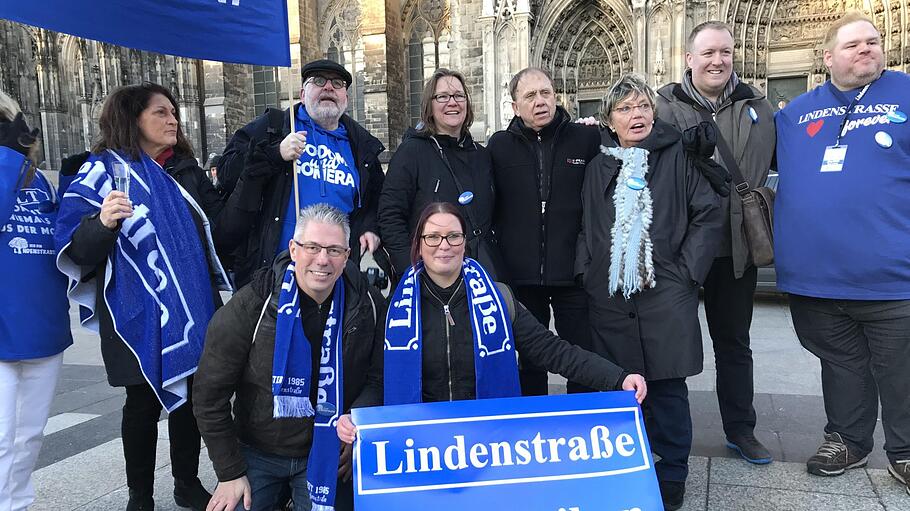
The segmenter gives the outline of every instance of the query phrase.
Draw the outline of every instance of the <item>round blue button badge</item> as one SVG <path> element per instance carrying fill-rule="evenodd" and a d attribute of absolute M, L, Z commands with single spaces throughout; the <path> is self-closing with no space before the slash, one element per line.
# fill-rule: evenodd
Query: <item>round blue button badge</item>
<path fill-rule="evenodd" d="M 898 110 L 887 112 L 886 117 L 891 123 L 900 124 L 906 122 L 908 118 L 906 114 Z"/>
<path fill-rule="evenodd" d="M 473 193 L 469 191 L 464 191 L 458 198 L 458 202 L 462 205 L 466 205 L 471 203 L 474 197 Z"/>
<path fill-rule="evenodd" d="M 882 131 L 878 131 L 875 135 L 875 140 L 877 144 L 883 148 L 889 148 L 892 146 L 893 142 L 891 135 L 886 132 Z"/>
<path fill-rule="evenodd" d="M 644 189 L 647 184 L 644 178 L 635 177 L 631 177 L 626 180 L 626 184 L 628 188 L 638 191 Z"/>

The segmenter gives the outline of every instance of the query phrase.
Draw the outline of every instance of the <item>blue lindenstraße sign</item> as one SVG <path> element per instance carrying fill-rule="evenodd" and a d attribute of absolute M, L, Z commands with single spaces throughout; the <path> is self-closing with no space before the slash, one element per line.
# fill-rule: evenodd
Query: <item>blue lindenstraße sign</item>
<path fill-rule="evenodd" d="M 599 393 L 450 402 L 357 409 L 352 414 L 360 436 L 355 445 L 355 500 L 357 511 L 381 511 L 419 509 L 438 511 L 462 511 L 466 509 L 538 511 L 663 511 L 660 494 L 641 414 L 632 392 Z"/>

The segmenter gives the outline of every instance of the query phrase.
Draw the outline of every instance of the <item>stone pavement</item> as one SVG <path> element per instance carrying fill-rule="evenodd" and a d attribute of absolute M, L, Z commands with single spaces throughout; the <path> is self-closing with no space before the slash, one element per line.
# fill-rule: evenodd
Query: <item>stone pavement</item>
<path fill-rule="evenodd" d="M 685 510 L 723 511 L 750 510 L 910 511 L 910 496 L 883 470 L 887 467 L 880 427 L 876 430 L 876 449 L 866 469 L 853 470 L 838 478 L 821 478 L 806 474 L 804 463 L 820 443 L 824 417 L 817 359 L 801 348 L 795 336 L 785 302 L 777 297 L 764 297 L 757 303 L 752 332 L 755 363 L 755 405 L 758 416 L 757 436 L 771 449 L 776 461 L 766 466 L 748 465 L 726 448 L 714 391 L 713 352 L 702 317 L 705 345 L 705 373 L 689 380 L 690 395 L 695 432 Z M 38 499 L 30 509 L 54 511 L 83 510 L 123 510 L 127 500 L 120 434 L 120 416 L 124 397 L 123 390 L 107 386 L 95 335 L 75 326 L 76 342 L 65 354 L 63 370 L 34 478 Z M 175 510 L 168 457 L 166 422 L 160 422 L 157 459 L 156 500 L 157 510 Z M 204 450 L 199 475 L 208 488 L 213 488 L 216 480 Z M 564 380 L 551 375 L 551 392 L 564 392 Z"/>

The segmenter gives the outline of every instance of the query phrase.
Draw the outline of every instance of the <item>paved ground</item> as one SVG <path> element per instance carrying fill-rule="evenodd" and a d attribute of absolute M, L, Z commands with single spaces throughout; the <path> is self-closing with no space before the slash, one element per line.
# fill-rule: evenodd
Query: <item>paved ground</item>
<path fill-rule="evenodd" d="M 887 463 L 882 451 L 881 427 L 876 431 L 876 450 L 867 469 L 852 471 L 841 477 L 829 479 L 806 475 L 804 462 L 820 442 L 824 417 L 817 360 L 798 345 L 785 302 L 775 298 L 763 298 L 757 306 L 753 328 L 753 349 L 755 353 L 755 404 L 758 415 L 757 435 L 772 450 L 776 462 L 766 466 L 752 466 L 734 457 L 726 448 L 717 409 L 713 369 L 689 380 L 695 435 L 685 510 L 774 510 L 889 511 L 910 510 L 910 497 L 885 471 Z M 107 386 L 95 336 L 76 326 L 76 344 L 65 353 L 64 366 L 34 479 L 38 495 L 32 510 L 123 510 L 127 499 L 119 426 L 124 391 Z M 158 510 L 177 510 L 170 496 L 172 488 L 167 450 L 167 428 L 159 424 L 157 495 Z M 216 481 L 204 452 L 201 478 L 211 489 Z M 705 368 L 713 368 L 713 357 L 709 339 L 705 337 Z M 551 378 L 551 392 L 565 392 L 560 377 Z"/>

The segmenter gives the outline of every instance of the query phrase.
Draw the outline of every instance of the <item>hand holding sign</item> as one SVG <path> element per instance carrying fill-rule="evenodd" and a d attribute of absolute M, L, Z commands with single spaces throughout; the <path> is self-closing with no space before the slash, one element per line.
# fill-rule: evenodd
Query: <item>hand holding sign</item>
<path fill-rule="evenodd" d="M 340 440 L 347 444 L 352 444 L 356 438 L 357 430 L 356 426 L 353 423 L 350 414 L 345 414 L 340 417 L 337 423 L 336 430 Z"/>
<path fill-rule="evenodd" d="M 641 404 L 645 398 L 647 393 L 647 386 L 644 377 L 638 374 L 630 374 L 624 378 L 622 385 L 623 390 L 635 391 L 635 397 L 638 403 Z"/>

